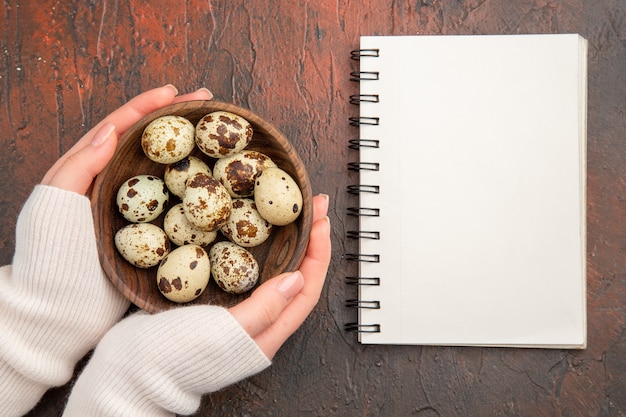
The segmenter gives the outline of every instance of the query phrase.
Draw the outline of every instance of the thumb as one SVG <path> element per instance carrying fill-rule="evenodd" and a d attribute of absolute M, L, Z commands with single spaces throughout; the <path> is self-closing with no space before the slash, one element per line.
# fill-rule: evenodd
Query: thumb
<path fill-rule="evenodd" d="M 289 304 L 293 298 L 304 286 L 304 276 L 298 271 L 282 274 L 266 282 L 253 292 L 251 296 L 237 305 L 230 308 L 229 311 L 250 336 L 253 338 L 273 325 L 277 320 L 281 313 Z"/>
<path fill-rule="evenodd" d="M 68 156 L 49 178 L 46 174 L 41 184 L 53 186 L 81 194 L 85 194 L 90 187 L 96 175 L 101 172 L 114 155 L 117 143 L 117 135 L 115 131 L 115 126 L 108 122 L 103 124 L 94 136 L 90 144 Z"/>

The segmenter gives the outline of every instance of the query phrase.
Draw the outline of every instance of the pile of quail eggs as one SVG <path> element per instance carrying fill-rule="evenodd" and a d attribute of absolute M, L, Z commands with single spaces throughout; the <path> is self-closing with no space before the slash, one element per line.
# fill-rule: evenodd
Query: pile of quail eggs
<path fill-rule="evenodd" d="M 296 220 L 302 209 L 302 193 L 294 179 L 279 167 L 266 155 L 257 151 L 246 149 L 253 137 L 253 128 L 245 118 L 231 112 L 217 111 L 206 115 L 195 125 L 185 117 L 170 115 L 157 118 L 145 128 L 141 138 L 141 145 L 146 156 L 154 162 L 165 165 L 163 178 L 148 174 L 140 174 L 126 180 L 118 189 L 117 204 L 120 213 L 129 223 L 116 232 L 115 245 L 122 257 L 135 266 L 141 268 L 157 267 L 156 280 L 160 292 L 171 301 L 182 303 L 192 301 L 202 294 L 212 277 L 221 289 L 230 293 L 241 294 L 253 288 L 259 279 L 259 265 L 248 248 L 259 245 L 267 240 L 275 226 L 284 226 Z M 190 154 L 197 146 L 208 159 L 204 160 Z M 169 202 L 174 203 L 174 197 L 181 201 L 168 207 Z M 227 238 L 218 241 L 218 233 Z M 161 222 L 155 221 L 165 212 Z"/>

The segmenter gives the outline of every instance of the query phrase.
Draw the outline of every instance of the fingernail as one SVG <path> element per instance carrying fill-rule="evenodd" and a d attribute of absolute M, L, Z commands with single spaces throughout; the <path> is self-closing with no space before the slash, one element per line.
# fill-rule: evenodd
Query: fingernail
<path fill-rule="evenodd" d="M 178 90 L 175 86 L 171 84 L 168 84 L 163 87 L 169 88 L 176 94 L 174 95 L 178 95 L 179 94 Z"/>
<path fill-rule="evenodd" d="M 291 299 L 301 290 L 304 285 L 304 279 L 302 275 L 298 270 L 282 278 L 277 288 L 280 293 L 287 299 Z"/>
<path fill-rule="evenodd" d="M 324 193 L 320 193 L 319 196 L 324 198 L 325 202 L 325 205 L 324 214 L 326 214 L 328 213 L 329 205 L 329 195 L 328 195 Z"/>
<path fill-rule="evenodd" d="M 209 97 L 209 99 L 212 99 L 214 97 L 212 92 L 208 89 L 204 87 L 203 87 L 199 89 L 195 92 L 202 92 L 206 93 Z"/>
<path fill-rule="evenodd" d="M 105 143 L 111 136 L 115 129 L 115 126 L 109 122 L 105 122 L 102 126 L 96 133 L 91 142 L 91 146 L 97 147 Z"/>

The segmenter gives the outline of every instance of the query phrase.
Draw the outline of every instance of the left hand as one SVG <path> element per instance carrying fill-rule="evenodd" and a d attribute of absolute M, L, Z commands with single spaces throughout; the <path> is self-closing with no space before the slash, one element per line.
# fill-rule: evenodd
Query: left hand
<path fill-rule="evenodd" d="M 213 96 L 209 90 L 202 88 L 192 93 L 179 96 L 176 88 L 171 85 L 161 87 L 150 90 L 135 97 L 105 118 L 80 139 L 76 144 L 55 163 L 45 175 L 41 183 L 82 194 L 87 194 L 96 175 L 100 173 L 111 159 L 115 151 L 118 138 L 135 123 L 148 114 L 162 107 L 179 102 L 193 100 L 210 100 Z"/>

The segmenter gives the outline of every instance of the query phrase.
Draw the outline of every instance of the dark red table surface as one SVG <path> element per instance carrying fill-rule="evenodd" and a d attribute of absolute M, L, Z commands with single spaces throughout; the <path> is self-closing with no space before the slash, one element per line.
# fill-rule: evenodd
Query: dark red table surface
<path fill-rule="evenodd" d="M 218 99 L 247 107 L 270 120 L 290 138 L 308 167 L 314 193 L 329 193 L 334 257 L 318 308 L 278 354 L 271 369 L 204 398 L 198 416 L 626 416 L 626 408 L 626 88 L 626 4 L 623 0 L 441 1 L 319 1 L 299 2 L 280 0 L 232 1 L 32 1 L 6 0 L 0 14 L 0 166 L 0 261 L 9 264 L 14 251 L 15 220 L 25 199 L 53 162 L 101 118 L 141 91 L 172 82 L 184 93 L 206 85 Z M 562 350 L 359 345 L 354 334 L 344 332 L 343 323 L 356 320 L 356 312 L 345 307 L 344 300 L 355 296 L 355 289 L 344 285 L 343 278 L 357 270 L 342 255 L 355 250 L 356 243 L 345 238 L 346 231 L 356 227 L 356 219 L 346 216 L 346 208 L 356 202 L 345 188 L 358 178 L 345 167 L 357 156 L 346 145 L 358 133 L 347 121 L 359 110 L 348 101 L 359 89 L 348 77 L 358 64 L 349 59 L 362 34 L 514 34 L 520 33 L 579 33 L 589 40 L 588 115 L 588 348 L 582 351 Z M 71 384 L 49 391 L 29 416 L 60 416 Z"/>

